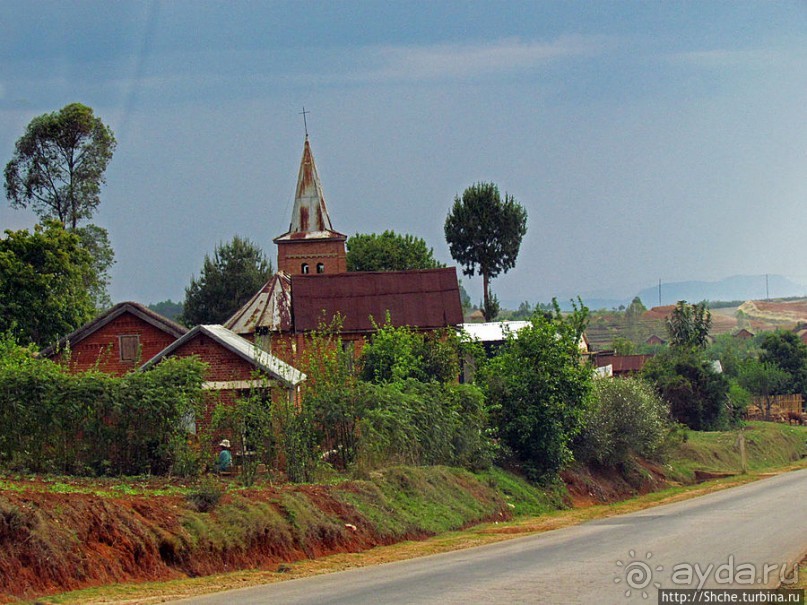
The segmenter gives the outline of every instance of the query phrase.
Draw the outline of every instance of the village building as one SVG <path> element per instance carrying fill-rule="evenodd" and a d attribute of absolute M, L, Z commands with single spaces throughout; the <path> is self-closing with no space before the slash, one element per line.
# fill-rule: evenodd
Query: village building
<path fill-rule="evenodd" d="M 239 395 L 255 387 L 281 389 L 292 402 L 305 375 L 299 371 L 307 338 L 312 332 L 338 318 L 344 346 L 359 354 L 366 339 L 381 325 L 407 326 L 420 332 L 459 327 L 463 320 L 456 268 L 385 272 L 346 272 L 346 236 L 333 229 L 308 138 L 306 136 L 289 230 L 274 240 L 278 247 L 278 272 L 223 325 L 201 325 L 189 330 L 135 302 L 122 302 L 40 353 L 45 356 L 67 362 L 71 371 L 99 370 L 118 375 L 140 368 L 145 371 L 167 357 L 195 355 L 208 365 L 204 389 L 216 392 L 218 401 L 232 401 Z"/>
<path fill-rule="evenodd" d="M 458 327 L 463 319 L 456 268 L 381 272 L 347 272 L 345 244 L 347 237 L 333 229 L 308 138 L 306 136 L 289 230 L 274 240 L 278 247 L 278 272 L 244 305 L 223 326 L 295 366 L 301 362 L 307 335 L 338 318 L 343 344 L 358 354 L 365 340 L 388 319 L 393 326 L 407 326 L 415 330 L 430 331 Z"/>
<path fill-rule="evenodd" d="M 143 362 L 151 358 L 187 333 L 187 329 L 138 303 L 129 301 L 117 304 L 85 325 L 64 337 L 55 344 L 42 350 L 40 355 L 67 364 L 71 371 L 80 372 L 94 369 L 116 375 L 122 375 L 136 368 Z"/>
<path fill-rule="evenodd" d="M 266 391 L 268 398 L 270 391 L 279 389 L 286 393 L 288 403 L 295 403 L 299 387 L 306 377 L 303 373 L 220 325 L 198 325 L 143 364 L 140 369 L 146 371 L 167 357 L 181 357 L 196 356 L 208 365 L 202 388 L 217 395 L 215 403 L 233 403 L 239 396 L 257 389 Z"/>

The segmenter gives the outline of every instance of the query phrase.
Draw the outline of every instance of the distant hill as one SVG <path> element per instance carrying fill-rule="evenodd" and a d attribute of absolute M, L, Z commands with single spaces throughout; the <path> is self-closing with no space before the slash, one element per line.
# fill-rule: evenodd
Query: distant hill
<path fill-rule="evenodd" d="M 764 300 L 768 295 L 771 299 L 807 295 L 807 287 L 780 275 L 769 275 L 766 293 L 766 275 L 747 276 L 740 275 L 713 282 L 701 281 L 693 281 L 661 283 L 661 305 L 670 305 L 682 299 L 692 303 L 704 300 L 715 301 L 727 301 Z M 659 306 L 659 287 L 655 286 L 640 291 L 638 295 L 647 307 Z"/>

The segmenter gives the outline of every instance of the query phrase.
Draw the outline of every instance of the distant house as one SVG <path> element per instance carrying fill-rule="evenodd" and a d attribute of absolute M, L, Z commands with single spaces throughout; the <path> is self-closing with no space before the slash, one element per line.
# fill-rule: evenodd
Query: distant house
<path fill-rule="evenodd" d="M 612 351 L 599 352 L 594 355 L 595 367 L 606 369 L 602 372 L 606 375 L 612 375 L 616 377 L 623 376 L 629 376 L 640 372 L 653 355 L 617 355 Z"/>
<path fill-rule="evenodd" d="M 121 302 L 54 344 L 42 350 L 40 354 L 55 361 L 67 363 L 71 371 L 78 372 L 94 369 L 117 375 L 122 375 L 136 368 L 144 361 L 149 359 L 167 347 L 187 332 L 187 328 L 181 326 L 136 302 Z"/>
<path fill-rule="evenodd" d="M 754 334 L 747 329 L 743 328 L 734 333 L 733 337 L 739 340 L 748 340 L 754 338 Z"/>
<path fill-rule="evenodd" d="M 655 334 L 653 334 L 645 340 L 645 344 L 653 346 L 666 344 L 666 341 Z"/>

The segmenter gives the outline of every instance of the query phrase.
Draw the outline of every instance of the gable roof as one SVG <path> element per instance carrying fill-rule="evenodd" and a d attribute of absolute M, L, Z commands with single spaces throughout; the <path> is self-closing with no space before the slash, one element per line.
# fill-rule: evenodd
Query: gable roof
<path fill-rule="evenodd" d="M 246 303 L 225 322 L 224 327 L 238 334 L 251 334 L 261 329 L 272 331 L 290 331 L 292 327 L 291 304 L 291 280 L 287 273 L 278 272 Z"/>
<path fill-rule="evenodd" d="M 200 334 L 204 334 L 225 348 L 274 378 L 279 380 L 289 387 L 294 387 L 307 379 L 305 374 L 224 327 L 216 324 L 209 325 L 198 325 L 153 357 L 140 367 L 141 371 L 147 370 L 169 356 L 180 347 Z"/>
<path fill-rule="evenodd" d="M 305 239 L 337 239 L 346 240 L 346 236 L 333 230 L 325 202 L 321 184 L 307 135 L 299 172 L 291 221 L 288 232 L 274 239 L 274 242 Z"/>
<path fill-rule="evenodd" d="M 371 317 L 379 324 L 383 324 L 388 310 L 393 325 L 425 329 L 433 329 L 460 325 L 463 320 L 456 269 L 452 267 L 428 270 L 379 272 L 351 272 L 338 274 L 298 275 L 291 276 L 292 308 L 295 333 L 315 330 L 322 321 L 329 322 L 337 313 L 343 317 L 343 332 L 371 332 L 375 330 Z"/>
<path fill-rule="evenodd" d="M 127 301 L 119 303 L 89 322 L 61 339 L 56 343 L 43 349 L 40 354 L 48 358 L 57 352 L 65 349 L 68 344 L 71 348 L 86 338 L 124 314 L 129 313 L 160 330 L 178 339 L 189 330 L 137 302 Z"/>

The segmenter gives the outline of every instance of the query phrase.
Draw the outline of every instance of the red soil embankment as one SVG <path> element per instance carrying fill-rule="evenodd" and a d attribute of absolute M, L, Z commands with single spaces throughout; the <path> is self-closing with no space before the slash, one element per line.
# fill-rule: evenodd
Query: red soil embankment
<path fill-rule="evenodd" d="M 245 569 L 275 569 L 282 563 L 343 552 L 359 552 L 376 546 L 421 537 L 487 520 L 510 518 L 507 503 L 494 489 L 477 481 L 471 474 L 454 469 L 431 467 L 422 469 L 390 469 L 378 480 L 330 485 L 304 485 L 228 491 L 208 512 L 198 512 L 184 495 L 114 496 L 85 493 L 53 493 L 29 484 L 0 492 L 0 602 L 113 583 L 165 580 Z M 446 523 L 439 528 L 420 521 L 409 505 L 433 511 Z M 398 489 L 406 492 L 406 502 L 394 502 Z"/>

